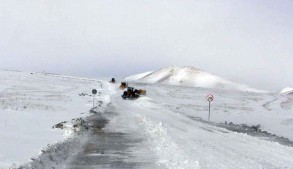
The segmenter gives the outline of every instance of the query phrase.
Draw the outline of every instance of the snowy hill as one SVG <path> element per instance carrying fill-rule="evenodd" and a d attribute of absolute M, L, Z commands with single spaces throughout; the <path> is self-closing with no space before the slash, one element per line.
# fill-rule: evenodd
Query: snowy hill
<path fill-rule="evenodd" d="M 192 67 L 171 66 L 152 72 L 148 72 L 135 75 L 125 78 L 126 81 L 131 81 L 135 82 L 155 84 L 157 83 L 162 84 L 182 86 L 196 87 L 209 88 L 221 89 L 234 90 L 242 91 L 257 92 L 267 92 L 261 90 L 255 89 L 243 84 L 240 84 L 229 81 L 222 78 Z"/>
<path fill-rule="evenodd" d="M 280 94 L 285 95 L 293 95 L 293 88 L 287 87 L 283 89 L 280 93 Z"/>
<path fill-rule="evenodd" d="M 141 79 L 148 75 L 152 73 L 152 71 L 147 72 L 143 73 L 142 73 L 130 76 L 124 79 L 126 81 L 133 81 Z"/>

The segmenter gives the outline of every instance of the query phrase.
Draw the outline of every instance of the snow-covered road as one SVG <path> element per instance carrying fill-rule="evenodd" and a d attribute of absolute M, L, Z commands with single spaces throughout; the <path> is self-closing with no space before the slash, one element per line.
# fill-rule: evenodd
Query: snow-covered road
<path fill-rule="evenodd" d="M 263 140 L 257 137 L 253 137 L 246 134 L 238 133 L 197 121 L 193 120 L 175 110 L 169 102 L 157 102 L 156 99 L 160 99 L 160 92 L 168 91 L 160 86 L 160 90 L 156 90 L 151 86 L 143 86 L 149 88 L 150 93 L 148 97 L 143 97 L 134 101 L 121 99 L 119 90 L 112 97 L 113 112 L 117 113 L 115 116 L 109 117 L 109 122 L 105 129 L 105 133 L 124 133 L 119 136 L 113 135 L 94 137 L 90 136 L 88 141 L 85 145 L 83 151 L 89 147 L 94 147 L 86 157 L 83 154 L 76 157 L 71 164 L 77 168 L 82 168 L 87 166 L 87 162 L 98 168 L 105 168 L 105 164 L 108 168 L 164 168 L 179 169 L 212 168 L 216 169 L 239 168 L 273 168 L 293 168 L 293 148 L 275 142 Z M 152 91 L 158 92 L 156 95 Z M 106 150 L 101 152 L 98 150 Z M 111 111 L 104 114 L 110 113 Z"/>
<path fill-rule="evenodd" d="M 86 168 L 89 169 L 101 168 L 105 169 L 122 168 L 163 168 L 156 165 L 156 159 L 152 152 L 148 141 L 146 135 L 142 132 L 142 128 L 137 125 L 138 123 L 137 119 L 124 109 L 120 109 L 116 104 L 114 100 L 104 113 L 96 113 L 88 119 L 92 127 L 89 131 L 88 137 L 82 146 L 79 153 L 72 158 L 65 168 L 78 169 Z"/>
<path fill-rule="evenodd" d="M 86 79 L 65 79 L 61 78 L 62 82 L 58 87 L 80 83 L 76 85 L 78 93 L 63 94 L 73 99 L 83 99 L 70 108 L 64 107 L 65 112 L 80 110 L 86 122 L 90 126 L 88 130 L 84 128 L 69 137 L 65 140 L 48 146 L 37 158 L 32 156 L 33 160 L 20 168 L 126 168 L 158 168 L 183 169 L 210 168 L 214 169 L 229 168 L 293 168 L 293 147 L 242 133 L 238 133 L 194 119 L 205 119 L 207 110 L 205 98 L 206 94 L 211 92 L 217 96 L 212 108 L 212 120 L 215 124 L 219 122 L 230 121 L 234 123 L 261 124 L 261 128 L 278 135 L 291 138 L 292 125 L 290 121 L 292 104 L 287 97 L 278 97 L 272 94 L 234 93 L 207 89 L 158 85 L 130 84 L 137 88 L 147 89 L 147 95 L 136 100 L 125 100 L 121 99 L 122 90 L 118 89 L 118 84 L 109 84 L 104 81 L 98 82 L 104 88 L 100 90 L 101 96 L 97 97 L 97 102 L 102 104 L 102 107 L 98 106 L 89 113 L 84 112 L 85 107 L 90 111 L 90 97 L 79 95 L 88 88 L 96 85 L 96 81 L 90 82 Z M 45 87 L 48 80 L 53 81 L 61 79 L 57 77 L 47 77 L 40 76 L 38 80 L 42 80 Z M 87 87 L 80 88 L 80 84 L 89 82 Z M 52 126 L 51 121 L 49 125 L 43 125 L 44 130 Z M 288 104 L 284 109 L 281 105 L 284 101 Z M 28 106 L 30 98 L 25 97 Z M 270 127 L 270 123 L 277 127 L 276 129 Z M 43 94 L 39 94 L 34 101 L 38 99 Z M 35 77 L 28 75 L 27 80 Z M 24 81 L 22 85 L 32 83 Z M 55 107 L 54 102 L 49 102 Z M 63 130 L 57 130 L 59 134 Z M 74 116 L 80 114 L 75 112 Z M 45 110 L 43 113 L 49 114 Z"/>

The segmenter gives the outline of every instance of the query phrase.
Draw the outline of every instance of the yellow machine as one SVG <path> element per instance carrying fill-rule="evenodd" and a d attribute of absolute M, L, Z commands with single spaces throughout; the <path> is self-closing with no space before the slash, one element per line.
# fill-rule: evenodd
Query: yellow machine
<path fill-rule="evenodd" d="M 119 88 L 123 90 L 128 87 L 128 83 L 126 82 L 121 82 L 121 84 Z"/>

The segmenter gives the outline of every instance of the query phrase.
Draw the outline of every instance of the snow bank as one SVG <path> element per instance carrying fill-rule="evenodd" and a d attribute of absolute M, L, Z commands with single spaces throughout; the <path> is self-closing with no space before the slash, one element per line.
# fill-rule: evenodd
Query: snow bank
<path fill-rule="evenodd" d="M 158 165 L 163 165 L 167 167 L 169 169 L 196 169 L 200 168 L 199 163 L 199 161 L 191 159 L 190 157 L 186 156 L 185 152 L 180 149 L 168 134 L 167 129 L 163 126 L 162 122 L 157 123 L 157 124 L 153 122 L 150 118 L 147 118 L 147 116 L 143 116 L 139 118 L 141 123 L 145 128 L 146 132 L 151 138 L 153 142 L 154 147 L 153 148 L 154 150 L 160 158 L 158 162 Z"/>
<path fill-rule="evenodd" d="M 211 88 L 231 90 L 245 91 L 254 92 L 266 92 L 266 91 L 255 89 L 247 86 L 243 84 L 240 84 L 229 81 L 222 78 L 208 73 L 192 67 L 186 67 L 171 66 L 152 72 L 148 72 L 131 76 L 124 79 L 127 81 L 131 81 L 136 82 L 156 84 L 163 84 L 170 85 L 185 86 L 194 87 Z"/>

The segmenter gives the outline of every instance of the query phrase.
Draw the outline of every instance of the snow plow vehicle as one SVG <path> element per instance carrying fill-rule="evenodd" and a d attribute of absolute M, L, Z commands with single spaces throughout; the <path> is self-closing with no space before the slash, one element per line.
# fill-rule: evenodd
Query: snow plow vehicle
<path fill-rule="evenodd" d="M 134 92 L 138 93 L 140 95 L 146 95 L 146 90 L 141 89 L 137 90 L 136 91 L 136 88 Z"/>
<path fill-rule="evenodd" d="M 110 83 L 115 83 L 116 82 L 115 78 L 112 78 L 110 81 Z"/>
<path fill-rule="evenodd" d="M 119 88 L 123 90 L 128 87 L 128 83 L 126 82 L 121 82 L 121 84 Z"/>
<path fill-rule="evenodd" d="M 128 87 L 126 91 L 123 92 L 122 98 L 125 99 L 129 99 L 131 100 L 136 99 L 140 97 L 140 95 L 146 95 L 146 90 L 141 90 L 143 89 L 138 90 L 133 88 L 134 87 Z"/>
<path fill-rule="evenodd" d="M 134 88 L 133 87 L 129 87 L 128 86 L 127 91 L 124 91 L 122 97 L 124 99 L 131 99 L 131 100 L 139 98 L 141 96 L 137 93 L 136 93 Z"/>

